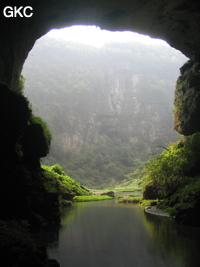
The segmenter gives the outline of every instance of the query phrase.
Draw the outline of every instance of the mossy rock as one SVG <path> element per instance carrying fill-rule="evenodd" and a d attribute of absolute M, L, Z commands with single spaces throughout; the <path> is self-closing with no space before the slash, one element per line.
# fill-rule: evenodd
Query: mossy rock
<path fill-rule="evenodd" d="M 175 106 L 174 115 L 174 129 L 180 133 L 188 136 L 192 134 L 200 131 L 200 124 L 199 120 L 200 114 L 200 69 L 199 64 L 191 60 L 181 68 L 181 76 L 178 78 L 175 91 L 175 98 L 174 102 Z"/>

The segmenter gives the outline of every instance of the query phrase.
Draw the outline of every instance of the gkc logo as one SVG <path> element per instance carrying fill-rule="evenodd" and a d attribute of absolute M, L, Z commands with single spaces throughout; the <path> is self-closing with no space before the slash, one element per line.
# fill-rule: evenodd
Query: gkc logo
<path fill-rule="evenodd" d="M 25 17 L 28 18 L 32 17 L 33 13 L 33 8 L 30 6 L 23 7 L 23 6 L 18 7 L 14 6 L 15 7 L 7 6 L 3 9 L 3 12 L 4 16 L 8 18 L 13 17 L 17 17 L 17 16 L 21 17 Z"/>

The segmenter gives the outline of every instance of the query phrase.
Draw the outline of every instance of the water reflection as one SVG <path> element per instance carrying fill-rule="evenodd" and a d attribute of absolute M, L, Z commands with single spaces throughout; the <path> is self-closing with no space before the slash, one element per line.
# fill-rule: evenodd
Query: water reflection
<path fill-rule="evenodd" d="M 59 239 L 57 243 L 48 247 L 48 251 L 51 258 L 57 259 L 60 263 L 61 267 L 69 266 L 74 267 L 84 266 L 89 267 L 137 267 L 194 267 L 198 266 L 197 261 L 198 239 L 194 238 L 190 238 L 183 228 L 175 225 L 173 221 L 169 218 L 164 218 L 146 214 L 139 206 L 131 204 L 118 204 L 114 201 L 102 201 L 104 202 L 82 203 L 77 203 L 66 214 L 62 219 L 62 226 L 59 233 Z"/>
<path fill-rule="evenodd" d="M 157 253 L 162 254 L 167 253 L 175 261 L 178 266 L 189 267 L 199 267 L 200 265 L 199 252 L 200 254 L 200 229 L 196 228 L 187 227 L 177 224 L 171 219 L 153 215 L 145 213 L 145 215 L 143 218 L 143 223 L 150 237 L 151 237 L 150 248 L 152 252 L 157 251 Z"/>

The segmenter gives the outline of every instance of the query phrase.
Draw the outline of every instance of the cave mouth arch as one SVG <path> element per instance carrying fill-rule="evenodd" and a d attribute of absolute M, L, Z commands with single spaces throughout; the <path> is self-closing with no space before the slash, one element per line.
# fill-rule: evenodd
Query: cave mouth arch
<path fill-rule="evenodd" d="M 200 51 L 199 45 L 200 41 L 200 37 L 199 33 L 200 29 L 199 21 L 200 17 L 199 8 L 200 3 L 194 0 L 189 2 L 182 0 L 170 0 L 163 2 L 155 0 L 149 1 L 128 0 L 124 1 L 107 0 L 99 1 L 90 0 L 84 1 L 70 1 L 62 0 L 58 3 L 52 0 L 50 1 L 45 0 L 41 2 L 33 0 L 29 0 L 29 4 L 33 9 L 33 16 L 30 18 L 13 18 L 9 19 L 2 16 L 2 21 L 0 27 L 0 31 L 2 34 L 2 40 L 0 44 L 0 73 L 1 81 L 5 83 L 12 88 L 16 87 L 24 62 L 37 39 L 44 35 L 52 28 L 60 28 L 75 25 L 98 25 L 100 28 L 114 31 L 119 30 L 128 30 L 136 32 L 165 40 L 173 47 L 179 50 L 189 58 L 198 56 Z M 20 5 L 27 5 L 26 1 L 22 0 Z"/>
<path fill-rule="evenodd" d="M 43 104 L 36 107 L 38 108 L 37 116 L 40 116 L 51 126 L 50 129 L 60 128 L 59 135 L 57 138 L 57 133 L 55 130 L 52 132 L 54 137 L 54 141 L 59 142 L 59 147 L 63 147 L 63 151 L 59 154 L 63 155 L 64 150 L 69 150 L 68 145 L 68 143 L 70 143 L 73 149 L 73 147 L 75 147 L 81 143 L 79 134 L 79 125 L 75 125 L 75 133 L 74 135 L 71 129 L 73 126 L 71 121 L 73 117 L 73 115 L 72 111 L 75 112 L 74 109 L 73 104 L 71 107 L 69 111 L 68 112 L 62 108 L 57 110 L 54 104 L 50 98 L 48 98 L 51 104 L 47 105 L 47 103 L 43 102 Z M 65 94 L 67 94 L 68 89 L 67 87 L 71 85 L 72 86 L 76 87 L 79 81 L 75 76 L 72 81 L 68 83 L 65 79 L 65 82 L 62 77 L 64 77 L 67 75 L 72 75 L 71 71 L 70 70 L 70 66 L 66 65 L 63 65 L 63 61 L 67 61 L 68 59 L 68 64 L 72 66 L 74 68 L 72 59 L 69 61 L 68 57 L 70 54 L 70 48 L 69 51 L 65 51 L 66 53 L 66 57 L 63 52 L 62 54 L 62 58 L 61 55 L 59 58 L 62 62 L 62 68 L 65 69 L 65 72 L 56 72 L 55 68 L 50 72 L 53 74 L 49 76 L 55 77 L 53 76 L 54 74 L 56 78 L 57 77 L 61 77 L 62 79 L 62 87 L 64 83 L 65 84 L 66 84 Z M 39 79 L 38 81 L 39 75 L 35 75 L 35 80 L 32 79 L 32 83 L 34 87 L 34 94 L 38 94 L 38 98 L 45 99 L 45 94 L 47 98 L 48 91 L 49 90 L 45 88 L 49 88 L 49 83 L 44 84 L 44 80 L 41 81 L 43 85 L 42 87 L 37 88 L 37 84 L 41 82 L 40 81 Z M 41 53 L 36 53 L 38 54 L 31 52 L 30 55 L 30 62 L 32 59 L 33 64 L 37 69 L 37 66 L 40 66 L 41 72 L 40 71 L 42 77 L 42 73 L 45 73 L 45 68 L 49 70 L 50 64 L 43 57 L 43 60 L 44 64 L 38 63 L 37 63 L 40 58 L 41 54 L 45 54 L 45 50 L 43 49 Z M 53 116 L 53 120 L 58 121 L 58 119 L 61 119 L 61 116 L 56 118 L 56 114 L 65 114 L 65 117 L 68 118 L 69 124 L 68 128 L 61 125 L 65 125 L 67 125 L 66 121 L 62 123 L 57 125 L 52 127 L 52 121 L 48 119 L 49 120 L 46 119 L 47 113 L 50 117 L 50 109 L 48 112 L 44 108 L 48 106 L 51 107 L 52 111 L 54 108 L 54 115 L 51 114 Z M 47 59 L 49 57 L 54 64 L 52 64 L 58 66 L 58 61 L 54 61 L 57 55 L 58 57 L 59 55 L 60 54 L 56 54 L 56 50 L 60 48 L 59 47 L 56 43 L 59 43 L 55 38 L 52 42 L 50 47 L 47 44 L 47 48 L 50 48 L 51 53 L 52 53 L 52 57 L 47 55 L 49 54 L 47 52 L 46 55 Z M 64 106 L 70 106 L 65 99 L 65 96 L 63 95 L 63 91 L 59 89 L 56 87 L 59 87 L 58 80 L 56 82 L 52 80 L 51 83 L 55 88 L 50 88 L 49 91 L 49 95 L 55 94 L 54 95 L 56 100 L 56 90 L 58 89 L 58 94 L 62 95 L 62 100 L 66 102 Z M 125 79 L 126 77 L 128 83 L 130 83 L 130 79 L 132 74 L 128 74 L 130 70 L 127 68 L 122 59 L 122 65 L 124 65 L 126 69 L 124 71 L 126 72 L 125 76 L 121 74 L 122 78 L 119 81 L 123 87 L 123 79 Z M 179 63 L 179 65 L 176 65 L 176 72 L 173 73 L 173 84 L 174 84 L 179 72 L 178 69 L 182 64 L 183 63 Z M 118 85 L 113 84 L 113 75 L 111 74 L 112 79 L 111 77 L 112 85 L 108 88 L 113 92 L 109 92 L 108 95 L 115 93 L 115 86 L 117 87 Z M 173 85 L 167 87 L 171 93 L 170 96 L 171 104 L 171 108 L 172 110 L 173 94 Z M 170 136 L 174 135 L 173 134 L 172 132 L 173 127 L 172 122 L 172 114 L 170 109 L 169 111 L 170 116 L 171 114 L 171 123 L 168 128 L 169 128 Z M 108 115 L 113 116 L 113 111 L 106 104 L 104 108 L 108 113 Z M 117 98 L 118 97 L 113 96 L 112 100 L 112 104 L 116 106 L 118 105 Z M 133 72 L 134 83 L 137 84 L 138 82 L 138 74 L 136 71 L 135 75 Z M 87 114 L 88 119 L 89 120 L 85 122 L 85 126 L 91 124 L 90 119 L 92 120 L 92 115 L 91 116 Z M 35 104 L 34 98 L 32 93 L 31 95 L 27 95 L 33 105 Z M 92 109 L 92 107 L 91 106 L 90 115 L 100 111 Z M 90 135 L 87 132 L 86 135 L 88 140 L 88 136 L 92 139 L 96 138 L 96 136 Z M 78 113 L 78 117 L 79 116 L 77 121 L 83 121 L 86 119 L 80 117 L 80 113 Z M 41 38 L 41 40 L 37 42 L 37 46 L 34 46 L 38 48 L 37 52 L 38 51 L 40 46 L 40 42 L 44 38 Z M 81 125 L 80 129 L 81 127 L 83 132 L 88 130 L 84 127 L 84 123 Z M 131 87 L 129 91 L 131 95 L 131 97 L 136 97 L 130 92 L 134 90 L 135 89 Z M 98 82 L 100 84 L 102 83 L 100 79 L 97 78 L 99 77 L 94 76 L 95 78 Z M 130 53 L 133 49 L 134 51 L 134 41 L 132 44 L 131 42 L 131 48 Z M 129 65 L 133 58 L 133 55 L 130 55 L 129 63 Z M 53 143 L 53 150 L 55 156 L 55 147 L 56 143 Z M 57 160 L 51 163 L 53 164 L 57 162 L 63 166 L 63 164 Z M 101 69 L 97 68 L 97 73 L 101 73 Z M 94 75 L 93 71 L 89 68 L 89 73 L 91 70 L 91 75 Z M 161 145 L 161 144 L 165 145 L 167 144 L 161 143 L 158 141 L 157 145 Z M 154 103 L 153 105 L 148 106 L 152 109 L 156 109 L 157 108 L 153 108 Z M 165 71 L 168 66 L 166 61 L 165 68 L 164 66 Z M 169 50 L 173 50 L 171 47 L 167 46 Z M 97 57 L 97 63 L 99 66 L 99 60 Z M 82 110 L 82 114 L 86 114 L 84 110 Z M 69 119 L 66 113 L 70 113 Z M 69 93 L 69 98 L 71 99 L 71 93 Z M 125 113 L 122 116 L 124 119 L 126 114 Z M 97 107 L 98 105 L 97 100 L 95 106 Z M 47 75 L 43 76 L 47 79 L 48 79 Z M 102 88 L 98 88 L 105 93 Z M 152 144 L 152 146 L 156 147 L 156 144 Z M 78 77 L 83 73 L 79 73 L 81 74 L 77 74 Z M 137 61 L 139 63 L 140 59 L 139 57 Z M 88 90 L 90 91 L 91 89 L 89 86 Z M 133 99 L 133 101 L 133 107 L 135 104 Z M 98 122 L 98 123 L 102 124 L 102 121 Z M 66 130 L 67 134 L 65 134 L 64 130 Z M 61 143 L 60 139 L 63 139 L 62 143 Z M 65 46 L 67 42 L 62 44 L 64 45 Z M 94 87 L 96 87 L 96 84 L 93 84 Z M 77 60 L 77 58 L 75 58 L 75 63 Z M 115 75 L 117 73 L 115 68 Z M 25 78 L 27 78 L 26 73 L 25 74 Z M 88 82 L 84 80 L 85 84 Z M 102 96 L 100 96 L 101 101 L 102 100 Z M 159 100 L 154 100 L 154 102 L 158 101 Z M 53 43 L 54 41 L 55 45 L 55 48 Z M 75 46 L 75 52 L 77 48 Z M 168 56 L 172 56 L 170 53 Z M 82 60 L 80 64 L 83 64 Z M 147 68 L 146 70 L 143 72 L 147 72 Z M 160 77 L 160 82 L 162 83 L 161 79 Z M 80 104 L 80 99 L 78 99 L 78 100 Z M 119 122 L 117 127 L 119 128 Z M 138 136 L 138 133 L 134 133 L 135 135 L 137 134 Z M 170 142 L 173 139 L 169 139 Z M 67 156 L 63 156 L 64 159 Z M 156 46 L 154 51 L 155 52 L 156 50 Z M 29 81 L 30 81 L 30 75 L 29 76 Z M 29 86 L 31 86 L 30 82 L 29 83 Z M 82 103 L 85 104 L 84 100 Z M 76 137 L 77 139 L 77 145 L 76 142 Z M 180 52 L 176 51 L 178 55 L 178 53 Z M 167 55 L 162 55 L 167 57 Z M 108 100 L 104 101 L 102 102 L 108 102 L 106 101 Z M 50 158 L 51 156 L 51 151 L 50 153 Z M 138 43 L 136 42 L 135 42 L 136 45 Z M 140 46 L 140 43 L 137 45 Z M 152 63 L 149 64 L 152 66 Z M 168 81 L 165 82 L 168 84 Z M 53 56 L 54 54 L 55 56 L 54 58 Z M 158 84 L 155 86 L 159 86 Z M 38 92 L 42 92 L 41 94 Z M 88 96 L 90 97 L 92 94 Z M 90 106 L 89 104 L 88 102 L 88 106 Z M 97 128 L 93 126 L 95 129 Z M 106 130 L 108 131 L 108 127 Z M 72 79 L 71 77 L 69 80 Z M 145 44 L 142 45 L 145 46 Z M 143 61 L 142 58 L 141 61 Z M 147 131 L 147 129 L 144 130 Z M 45 112 L 45 117 L 44 115 Z M 156 116 L 151 116 L 154 117 Z M 149 120 L 150 122 L 150 117 Z M 164 124 L 164 119 L 163 122 Z M 149 127 L 150 129 L 150 124 Z"/>

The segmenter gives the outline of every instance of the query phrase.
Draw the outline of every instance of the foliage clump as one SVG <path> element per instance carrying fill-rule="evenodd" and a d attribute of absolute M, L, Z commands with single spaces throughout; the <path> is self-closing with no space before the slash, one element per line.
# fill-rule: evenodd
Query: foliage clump
<path fill-rule="evenodd" d="M 168 198 L 167 198 L 160 202 L 158 206 L 160 209 L 164 209 L 172 216 L 176 217 L 180 217 L 180 213 L 183 213 L 184 209 L 186 211 L 190 211 L 191 213 L 191 217 L 194 215 L 192 211 L 192 210 L 196 210 L 196 217 L 199 217 L 198 213 L 200 201 L 199 197 L 200 195 L 200 177 L 197 177 L 193 178 L 191 177 L 187 179 L 187 184 L 184 186 L 182 186 Z M 197 224 L 197 220 L 195 218 L 196 222 Z"/>
<path fill-rule="evenodd" d="M 51 171 L 55 172 L 60 175 L 65 175 L 65 173 L 62 168 L 59 164 L 55 164 L 55 165 L 48 167 L 52 170 Z"/>
<path fill-rule="evenodd" d="M 157 157 L 148 161 L 145 167 L 145 176 L 144 174 L 145 184 L 143 194 L 145 199 L 157 198 L 162 200 L 158 207 L 166 209 L 174 216 L 177 216 L 185 210 L 193 209 L 199 201 L 200 189 L 200 179 L 199 175 L 200 171 L 200 133 L 196 133 L 188 137 L 184 137 L 181 141 L 171 144 Z"/>
<path fill-rule="evenodd" d="M 88 194 L 88 190 L 73 179 L 68 176 L 64 174 L 64 172 L 61 167 L 57 164 L 52 166 L 48 166 L 42 165 L 44 175 L 43 182 L 44 180 L 44 185 L 47 191 L 51 193 L 57 193 L 61 195 L 68 193 L 70 194 L 77 195 L 83 195 Z"/>

